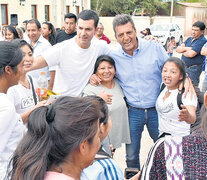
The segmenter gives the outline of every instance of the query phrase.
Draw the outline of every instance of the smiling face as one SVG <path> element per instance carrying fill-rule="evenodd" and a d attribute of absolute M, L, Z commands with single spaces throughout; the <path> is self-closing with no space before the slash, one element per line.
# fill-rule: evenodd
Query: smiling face
<path fill-rule="evenodd" d="M 111 82 L 113 79 L 115 75 L 115 69 L 113 65 L 106 61 L 102 61 L 99 65 L 97 69 L 96 74 L 101 80 L 101 82 Z"/>
<path fill-rule="evenodd" d="M 27 71 L 27 69 L 31 67 L 33 62 L 33 58 L 32 54 L 33 54 L 31 49 L 26 45 L 25 45 L 21 47 L 21 49 L 23 53 L 23 67 L 25 74 Z"/>
<path fill-rule="evenodd" d="M 136 37 L 136 31 L 133 26 L 129 21 L 127 24 L 116 26 L 115 29 L 117 42 L 122 46 L 125 52 L 132 56 L 134 51 L 138 46 L 138 43 Z"/>
<path fill-rule="evenodd" d="M 30 40 L 34 42 L 37 42 L 41 34 L 41 27 L 39 30 L 36 24 L 34 23 L 28 23 L 27 26 L 27 34 Z"/>
<path fill-rule="evenodd" d="M 163 82 L 167 87 L 170 91 L 171 90 L 178 88 L 179 82 L 179 81 L 183 79 L 183 75 L 181 74 L 180 70 L 177 65 L 173 62 L 166 62 L 164 66 L 162 72 L 162 78 Z"/>
<path fill-rule="evenodd" d="M 10 42 L 14 39 L 14 35 L 11 31 L 7 29 L 5 32 L 5 39 Z"/>
<path fill-rule="evenodd" d="M 77 43 L 81 48 L 85 49 L 89 48 L 91 41 L 95 33 L 95 27 L 94 20 L 90 19 L 92 20 L 84 20 L 80 18 L 78 19 L 77 28 Z"/>

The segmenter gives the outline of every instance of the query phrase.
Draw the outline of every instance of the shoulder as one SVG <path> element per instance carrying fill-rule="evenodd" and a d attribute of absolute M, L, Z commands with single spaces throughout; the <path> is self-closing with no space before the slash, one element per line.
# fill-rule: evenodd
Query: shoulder
<path fill-rule="evenodd" d="M 45 176 L 44 180 L 55 180 L 59 179 L 64 180 L 75 180 L 75 179 L 62 173 L 55 172 L 49 171 L 47 171 Z"/>

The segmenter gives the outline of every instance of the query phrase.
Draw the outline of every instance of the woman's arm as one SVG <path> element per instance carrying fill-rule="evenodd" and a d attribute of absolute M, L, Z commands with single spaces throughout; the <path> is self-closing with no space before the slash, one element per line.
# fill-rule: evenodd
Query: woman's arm
<path fill-rule="evenodd" d="M 29 116 L 32 112 L 33 111 L 37 108 L 43 106 L 47 105 L 46 101 L 42 101 L 38 103 L 33 107 L 33 108 L 26 112 L 22 114 L 21 115 L 22 120 L 24 124 L 27 123 Z"/>

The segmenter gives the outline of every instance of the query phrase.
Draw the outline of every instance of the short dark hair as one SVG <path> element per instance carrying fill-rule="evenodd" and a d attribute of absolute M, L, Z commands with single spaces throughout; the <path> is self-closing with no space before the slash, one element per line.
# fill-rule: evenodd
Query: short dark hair
<path fill-rule="evenodd" d="M 64 16 L 64 20 L 67 18 L 71 19 L 72 18 L 76 19 L 75 20 L 75 24 L 77 22 L 77 18 L 75 14 L 71 13 L 69 13 Z"/>
<path fill-rule="evenodd" d="M 183 77 L 183 79 L 179 81 L 182 81 L 185 80 L 186 76 L 186 67 L 184 61 L 183 61 L 179 58 L 175 57 L 171 57 L 167 59 L 163 65 L 162 70 L 164 66 L 167 62 L 172 62 L 176 64 L 179 69 L 181 74 Z"/>
<path fill-rule="evenodd" d="M 192 26 L 199 27 L 201 31 L 202 30 L 205 30 L 206 26 L 205 26 L 204 22 L 200 21 L 195 22 Z"/>
<path fill-rule="evenodd" d="M 115 69 L 115 62 L 110 56 L 106 55 L 102 55 L 98 57 L 95 64 L 94 69 L 94 73 L 96 73 L 98 68 L 101 63 L 105 61 L 109 63 L 113 66 L 114 66 Z"/>
<path fill-rule="evenodd" d="M 172 40 L 175 39 L 174 35 L 173 37 L 172 35 L 170 39 Z"/>
<path fill-rule="evenodd" d="M 95 11 L 91 10 L 84 10 L 82 11 L 81 12 L 78 17 L 78 19 L 81 18 L 79 19 L 88 20 L 94 20 L 94 25 L 96 29 L 99 21 L 99 19 L 98 15 Z"/>
<path fill-rule="evenodd" d="M 38 29 L 42 28 L 41 27 L 41 26 L 40 22 L 36 19 L 30 19 L 29 21 L 28 19 L 27 26 L 29 23 L 33 24 L 31 23 L 35 23 Z"/>
<path fill-rule="evenodd" d="M 4 72 L 6 66 L 10 66 L 15 73 L 17 65 L 21 62 L 23 57 L 21 49 L 16 45 L 10 42 L 6 41 L 0 41 L 0 74 L 1 76 Z"/>
<path fill-rule="evenodd" d="M 127 14 L 119 14 L 118 16 L 117 14 L 113 20 L 113 29 L 116 35 L 116 30 L 114 29 L 118 26 L 127 24 L 129 21 L 131 23 L 134 29 L 135 30 L 136 30 L 135 25 L 133 21 L 131 16 Z"/>
<path fill-rule="evenodd" d="M 25 20 L 22 22 L 27 24 L 28 22 L 28 20 Z"/>
<path fill-rule="evenodd" d="M 20 38 L 19 37 L 17 30 L 11 25 L 9 25 L 5 27 L 5 31 L 8 30 L 14 35 L 14 39 Z"/>

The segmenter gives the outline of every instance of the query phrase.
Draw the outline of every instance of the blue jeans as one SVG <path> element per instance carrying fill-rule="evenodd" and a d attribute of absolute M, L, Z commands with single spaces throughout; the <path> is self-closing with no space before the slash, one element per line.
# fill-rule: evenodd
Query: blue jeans
<path fill-rule="evenodd" d="M 151 138 L 152 138 L 154 142 L 158 139 L 158 133 L 159 135 L 158 126 L 158 121 L 157 112 L 155 108 L 156 107 L 145 109 L 136 108 L 129 106 L 129 120 L 130 128 L 131 144 L 126 144 L 126 159 L 127 167 L 134 168 L 138 168 L 140 171 L 140 161 L 139 157 L 140 149 L 140 143 L 142 134 L 144 127 L 145 123 L 146 124 L 147 128 Z"/>
<path fill-rule="evenodd" d="M 194 86 L 198 86 L 200 79 L 200 75 L 202 71 L 202 65 L 198 66 L 193 66 L 189 67 L 186 69 L 189 76 L 192 81 L 192 82 Z"/>

